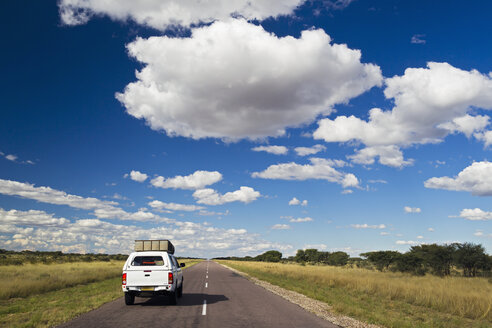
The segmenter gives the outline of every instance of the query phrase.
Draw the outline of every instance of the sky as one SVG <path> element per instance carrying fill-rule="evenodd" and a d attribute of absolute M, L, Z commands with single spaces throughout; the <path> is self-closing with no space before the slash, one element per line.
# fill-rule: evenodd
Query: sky
<path fill-rule="evenodd" d="M 325 251 L 344 251 L 353 256 L 376 250 L 407 251 L 411 246 L 433 243 L 473 242 L 484 246 L 489 255 L 492 251 L 492 164 L 489 160 L 492 147 L 492 70 L 489 14 L 492 4 L 481 1 L 469 1 L 259 0 L 141 0 L 109 1 L 83 0 L 33 1 L 1 1 L 0 6 L 2 37 L 0 93 L 0 248 L 90 253 L 130 253 L 135 239 L 169 239 L 176 245 L 176 255 L 207 257 L 256 255 L 273 248 L 290 257 L 299 249 L 314 248 Z"/>

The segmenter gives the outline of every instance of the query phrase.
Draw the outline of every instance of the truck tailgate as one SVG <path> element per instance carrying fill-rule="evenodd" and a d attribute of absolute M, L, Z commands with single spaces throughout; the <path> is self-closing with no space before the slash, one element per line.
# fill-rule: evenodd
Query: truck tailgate
<path fill-rule="evenodd" d="M 163 270 L 150 269 L 146 270 L 140 270 L 136 271 L 132 270 L 127 270 L 127 286 L 160 286 L 168 284 L 168 270 Z"/>

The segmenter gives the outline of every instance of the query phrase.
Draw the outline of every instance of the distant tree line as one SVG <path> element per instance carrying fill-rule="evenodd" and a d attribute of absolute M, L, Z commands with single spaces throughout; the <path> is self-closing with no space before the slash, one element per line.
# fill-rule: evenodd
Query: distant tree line
<path fill-rule="evenodd" d="M 444 245 L 433 244 L 414 246 L 406 253 L 400 253 L 396 251 L 377 251 L 364 253 L 360 255 L 365 258 L 374 265 L 377 270 L 381 271 L 388 270 L 412 273 L 418 275 L 422 275 L 429 273 L 440 276 L 449 276 L 453 267 L 457 268 L 462 270 L 465 277 L 474 277 L 480 274 L 490 273 L 492 266 L 492 256 L 486 254 L 483 246 L 471 243 L 452 243 L 454 244 Z"/>
<path fill-rule="evenodd" d="M 408 252 L 402 253 L 395 251 L 378 251 L 363 253 L 360 258 L 356 257 L 352 258 L 346 253 L 341 251 L 335 252 L 326 252 L 313 249 L 298 250 L 295 256 L 282 259 L 282 252 L 271 250 L 254 257 L 249 256 L 243 257 L 221 257 L 217 259 L 245 261 L 280 262 L 284 263 L 295 262 L 303 264 L 315 264 L 337 266 L 343 266 L 347 265 L 370 269 L 376 269 L 380 271 L 396 271 L 418 275 L 432 274 L 443 277 L 451 275 L 455 269 L 454 274 L 460 274 L 456 269 L 460 270 L 465 277 L 490 276 L 492 268 L 492 256 L 486 254 L 483 245 L 468 243 L 455 243 L 446 245 L 428 244 L 412 246 Z"/>
<path fill-rule="evenodd" d="M 13 251 L 2 249 L 0 249 L 0 265 L 21 265 L 25 263 L 42 263 L 47 264 L 56 263 L 79 262 L 83 262 L 104 261 L 108 262 L 112 260 L 126 260 L 129 255 L 119 254 L 90 254 L 64 253 L 60 251 L 31 251 L 27 250 L 21 251 Z"/>

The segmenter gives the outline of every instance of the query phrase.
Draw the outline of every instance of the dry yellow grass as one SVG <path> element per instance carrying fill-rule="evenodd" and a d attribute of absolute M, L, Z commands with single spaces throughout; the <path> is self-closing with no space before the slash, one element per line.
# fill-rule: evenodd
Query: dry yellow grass
<path fill-rule="evenodd" d="M 257 262 L 235 262 L 225 261 L 231 263 L 237 268 L 248 273 L 255 272 L 276 276 L 283 280 L 303 281 L 307 284 L 314 284 L 322 286 L 340 287 L 358 292 L 426 307 L 442 312 L 466 318 L 492 321 L 492 284 L 485 278 L 474 278 L 452 277 L 441 278 L 434 276 L 411 276 L 400 273 L 382 272 L 384 273 L 363 269 L 334 267 L 330 266 L 303 266 L 295 264 L 284 264 Z"/>
<path fill-rule="evenodd" d="M 6 299 L 20 297 L 26 297 L 32 295 L 88 283 L 106 280 L 121 275 L 123 265 L 125 261 L 112 261 L 108 262 L 94 262 L 86 263 L 82 262 L 57 264 L 26 264 L 18 266 L 0 266 L 0 277 L 2 277 L 2 287 L 0 290 L 0 299 Z"/>

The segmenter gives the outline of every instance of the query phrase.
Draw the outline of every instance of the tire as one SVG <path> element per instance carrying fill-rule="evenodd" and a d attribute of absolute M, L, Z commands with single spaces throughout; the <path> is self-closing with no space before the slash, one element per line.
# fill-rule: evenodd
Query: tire
<path fill-rule="evenodd" d="M 181 285 L 178 290 L 177 293 L 178 291 L 178 295 L 177 295 L 179 298 L 183 296 L 183 286 L 184 282 L 182 281 Z"/>
<path fill-rule="evenodd" d="M 128 305 L 133 305 L 135 300 L 135 295 L 130 293 L 131 292 L 126 292 L 124 293 L 125 295 L 125 304 Z"/>
<path fill-rule="evenodd" d="M 171 292 L 168 297 L 169 299 L 170 306 L 171 305 L 177 305 L 178 297 L 178 291 L 174 291 L 176 292 Z"/>

